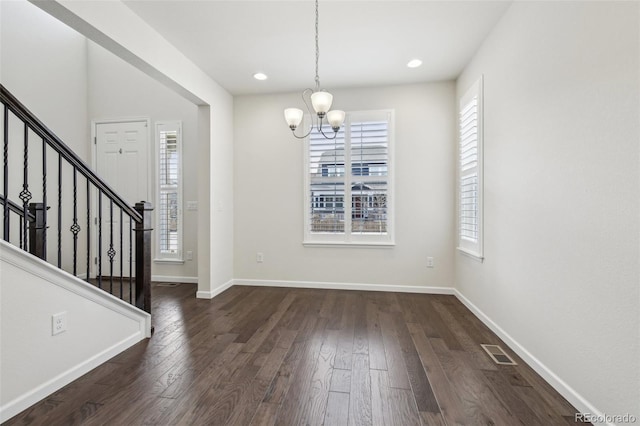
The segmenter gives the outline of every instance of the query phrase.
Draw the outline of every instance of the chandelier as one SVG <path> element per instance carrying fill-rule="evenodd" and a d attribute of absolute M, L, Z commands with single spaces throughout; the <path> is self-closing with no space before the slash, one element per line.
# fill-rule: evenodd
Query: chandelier
<path fill-rule="evenodd" d="M 320 82 L 318 68 L 319 59 L 318 12 L 318 0 L 315 1 L 315 90 L 308 88 L 303 91 L 302 96 L 303 101 L 309 112 L 311 119 L 311 125 L 309 131 L 305 134 L 301 136 L 296 135 L 295 131 L 302 121 L 304 112 L 300 109 L 296 108 L 288 108 L 284 110 L 285 119 L 294 136 L 299 139 L 304 139 L 316 128 L 319 133 L 327 139 L 335 139 L 339 130 L 343 123 L 345 118 L 345 112 L 340 110 L 330 110 L 333 98 L 331 94 L 320 87 Z M 332 136 L 325 134 L 322 128 L 325 117 L 334 132 Z M 307 96 L 309 97 L 314 111 L 317 116 L 317 120 L 314 119 L 311 110 L 307 101 Z"/>

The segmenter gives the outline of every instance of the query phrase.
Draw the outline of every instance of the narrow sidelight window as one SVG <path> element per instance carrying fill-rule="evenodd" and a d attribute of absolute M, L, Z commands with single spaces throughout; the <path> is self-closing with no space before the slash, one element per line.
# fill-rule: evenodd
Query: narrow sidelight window
<path fill-rule="evenodd" d="M 157 249 L 156 260 L 167 260 L 182 261 L 182 140 L 181 121 L 156 122 L 156 136 L 158 157 L 157 172 L 157 182 L 158 190 L 156 238 Z"/>
<path fill-rule="evenodd" d="M 483 256 L 482 247 L 483 230 L 482 223 L 482 161 L 483 121 L 482 116 L 483 112 L 482 97 L 482 79 L 478 79 L 460 100 L 459 109 L 458 187 L 458 249 L 463 252 L 481 260 Z"/>

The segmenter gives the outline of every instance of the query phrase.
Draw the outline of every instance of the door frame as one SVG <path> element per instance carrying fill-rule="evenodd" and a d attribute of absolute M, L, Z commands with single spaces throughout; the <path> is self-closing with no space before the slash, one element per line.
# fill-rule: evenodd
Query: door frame
<path fill-rule="evenodd" d="M 146 201 L 150 202 L 155 206 L 155 201 L 153 196 L 154 192 L 152 186 L 155 187 L 155 183 L 151 160 L 155 151 L 151 143 L 151 119 L 147 116 L 136 116 L 132 117 L 91 119 L 91 137 L 90 141 L 91 149 L 91 166 L 93 171 L 97 173 L 97 157 L 98 153 L 97 146 L 97 126 L 101 124 L 145 122 L 146 134 L 146 140 L 147 156 L 146 160 L 147 166 L 147 188 Z M 97 256 L 97 204 L 97 191 L 93 187 L 91 195 L 91 210 L 93 218 L 92 223 L 92 248 L 95 259 Z M 91 277 L 96 277 L 97 271 L 97 266 L 95 262 L 90 264 L 90 271 Z"/>

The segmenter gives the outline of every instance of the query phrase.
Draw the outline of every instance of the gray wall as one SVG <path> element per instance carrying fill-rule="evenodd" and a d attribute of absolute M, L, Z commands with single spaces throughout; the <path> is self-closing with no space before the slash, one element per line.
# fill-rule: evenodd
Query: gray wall
<path fill-rule="evenodd" d="M 481 264 L 459 253 L 456 258 L 456 286 L 466 297 L 557 377 L 550 380 L 562 382 L 594 407 L 608 414 L 632 413 L 640 417 L 639 284 L 639 120 L 639 6 L 637 2 L 515 2 L 496 27 L 458 81 L 458 95 L 484 73 L 485 142 L 485 252 L 485 261 Z"/>
<path fill-rule="evenodd" d="M 303 238 L 303 142 L 293 137 L 283 118 L 283 108 L 302 104 L 298 93 L 272 95 L 236 97 L 234 110 L 235 136 L 235 278 L 240 279 L 307 281 L 337 283 L 382 284 L 391 286 L 448 287 L 453 286 L 454 174 L 454 108 L 455 86 L 451 82 L 369 88 L 332 90 L 336 107 L 349 111 L 395 109 L 395 248 L 303 247 Z M 426 265 L 428 255 L 435 258 L 435 268 L 429 270 Z M 264 263 L 256 264 L 256 252 L 264 252 Z"/>
<path fill-rule="evenodd" d="M 157 200 L 156 177 L 157 154 L 155 136 L 155 122 L 165 120 L 182 120 L 183 139 L 183 202 L 185 207 L 187 201 L 198 201 L 197 161 L 198 157 L 197 142 L 197 106 L 178 95 L 132 66 L 89 40 L 88 45 L 88 66 L 89 112 L 90 120 L 111 119 L 134 117 L 145 117 L 151 119 L 150 137 L 151 191 L 153 195 L 151 201 L 155 204 Z M 183 208 L 183 251 L 193 251 L 193 261 L 185 260 L 184 264 L 164 264 L 154 263 L 152 267 L 152 275 L 161 280 L 175 277 L 171 279 L 193 280 L 197 279 L 197 211 L 188 211 Z M 155 233 L 151 258 L 155 256 Z M 153 223 L 157 220 L 154 212 Z"/>

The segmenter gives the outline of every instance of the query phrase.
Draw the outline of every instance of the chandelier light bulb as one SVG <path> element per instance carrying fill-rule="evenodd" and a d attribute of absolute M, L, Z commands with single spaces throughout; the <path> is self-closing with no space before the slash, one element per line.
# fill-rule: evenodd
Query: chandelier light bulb
<path fill-rule="evenodd" d="M 318 115 L 318 116 L 323 117 L 329 110 L 331 106 L 333 97 L 329 92 L 323 91 L 314 92 L 311 96 L 311 101 L 313 108 Z"/>
<path fill-rule="evenodd" d="M 286 108 L 284 112 L 285 119 L 291 130 L 295 130 L 301 122 L 303 117 L 303 110 L 296 108 Z"/>
<path fill-rule="evenodd" d="M 343 123 L 345 118 L 345 112 L 341 110 L 332 110 L 327 113 L 327 119 L 331 126 L 334 131 L 336 132 L 339 130 Z"/>

